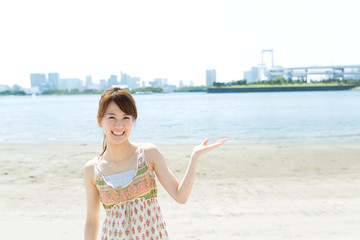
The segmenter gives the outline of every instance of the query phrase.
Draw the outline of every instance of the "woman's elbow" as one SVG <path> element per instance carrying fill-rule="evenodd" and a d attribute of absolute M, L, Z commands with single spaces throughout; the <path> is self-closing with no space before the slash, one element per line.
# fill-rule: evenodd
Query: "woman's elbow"
<path fill-rule="evenodd" d="M 188 198 L 176 198 L 175 201 L 180 204 L 186 204 L 188 200 Z"/>

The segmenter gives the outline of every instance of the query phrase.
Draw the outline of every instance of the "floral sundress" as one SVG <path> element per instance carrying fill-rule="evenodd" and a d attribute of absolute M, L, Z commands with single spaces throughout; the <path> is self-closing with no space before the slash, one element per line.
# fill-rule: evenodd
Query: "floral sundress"
<path fill-rule="evenodd" d="M 168 235 L 165 223 L 162 217 L 160 208 L 157 199 L 157 188 L 155 178 L 152 172 L 149 170 L 142 144 L 139 144 L 138 148 L 137 165 L 136 174 L 130 183 L 124 186 L 118 187 L 114 187 L 106 182 L 105 178 L 101 171 L 99 162 L 95 160 L 94 168 L 95 174 L 96 186 L 99 192 L 101 201 L 106 212 L 106 216 L 102 226 L 99 239 L 104 240 L 135 240 L 146 239 L 153 240 L 168 239 Z"/>

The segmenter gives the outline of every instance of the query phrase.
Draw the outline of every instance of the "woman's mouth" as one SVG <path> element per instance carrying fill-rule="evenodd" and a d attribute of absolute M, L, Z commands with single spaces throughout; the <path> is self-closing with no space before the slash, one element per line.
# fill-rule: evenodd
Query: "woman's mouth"
<path fill-rule="evenodd" d="M 111 131 L 113 135 L 118 136 L 122 136 L 126 133 L 124 132 L 126 131 L 118 132 Z"/>

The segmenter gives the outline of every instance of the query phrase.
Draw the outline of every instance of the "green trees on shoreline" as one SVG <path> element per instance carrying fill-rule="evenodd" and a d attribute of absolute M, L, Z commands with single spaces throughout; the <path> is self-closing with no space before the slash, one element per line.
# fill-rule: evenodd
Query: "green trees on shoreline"
<path fill-rule="evenodd" d="M 249 83 L 246 82 L 246 80 L 241 80 L 230 82 L 224 83 L 226 82 L 216 82 L 210 87 L 212 88 L 235 87 L 260 87 L 285 86 L 283 85 L 290 86 L 312 86 L 310 85 L 317 86 L 326 86 L 349 85 L 353 85 L 360 86 L 360 80 L 347 80 L 333 79 L 329 79 L 318 81 L 311 81 L 309 85 L 306 80 L 287 80 L 283 77 L 278 77 L 273 80 L 265 80 L 257 82 Z"/>
<path fill-rule="evenodd" d="M 26 93 L 22 90 L 15 90 L 13 91 L 7 90 L 3 91 L 2 92 L 1 90 L 0 95 L 26 95 Z"/>
<path fill-rule="evenodd" d="M 175 92 L 206 92 L 208 88 L 205 86 L 194 86 L 190 87 L 190 86 L 188 87 L 184 87 L 176 89 Z"/>
<path fill-rule="evenodd" d="M 164 92 L 162 88 L 160 87 L 147 87 L 145 88 L 138 88 L 131 90 L 130 89 L 130 93 L 134 94 L 139 93 L 162 93 Z"/>

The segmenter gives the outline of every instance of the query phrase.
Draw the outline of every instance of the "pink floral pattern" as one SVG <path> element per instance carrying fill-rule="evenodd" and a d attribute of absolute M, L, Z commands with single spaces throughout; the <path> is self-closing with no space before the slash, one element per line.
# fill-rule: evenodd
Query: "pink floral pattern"
<path fill-rule="evenodd" d="M 168 239 L 168 234 L 166 229 L 166 225 L 162 217 L 160 208 L 157 201 L 157 188 L 155 179 L 148 168 L 142 145 L 140 143 L 138 150 L 138 165 L 136 175 L 130 184 L 123 187 L 115 188 L 107 184 L 97 163 L 95 165 L 95 171 L 96 185 L 100 195 L 101 201 L 106 211 L 106 216 L 102 228 L 101 234 L 99 239 L 104 240 L 120 240 L 151 239 L 159 239 L 164 240 Z"/>

